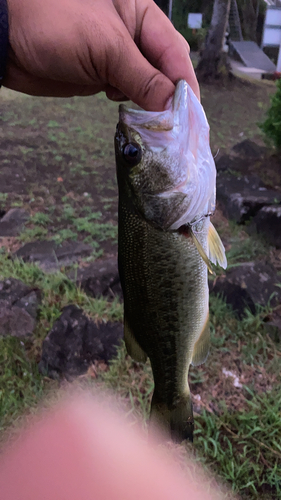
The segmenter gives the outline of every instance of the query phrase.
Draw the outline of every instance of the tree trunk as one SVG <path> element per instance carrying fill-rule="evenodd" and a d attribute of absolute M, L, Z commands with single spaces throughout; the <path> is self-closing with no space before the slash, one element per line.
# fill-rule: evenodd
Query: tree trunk
<path fill-rule="evenodd" d="M 242 8 L 243 16 L 243 29 L 246 40 L 251 40 L 255 42 L 257 42 L 256 32 L 257 30 L 257 18 L 256 11 L 254 7 L 253 1 L 249 0 L 247 0 L 244 4 Z"/>
<path fill-rule="evenodd" d="M 213 13 L 211 23 L 206 39 L 205 46 L 202 52 L 200 61 L 199 61 L 196 72 L 199 81 L 205 81 L 216 80 L 222 77 L 224 78 L 229 75 L 229 67 L 226 55 L 223 51 L 224 39 L 228 21 L 231 0 L 214 0 Z"/>

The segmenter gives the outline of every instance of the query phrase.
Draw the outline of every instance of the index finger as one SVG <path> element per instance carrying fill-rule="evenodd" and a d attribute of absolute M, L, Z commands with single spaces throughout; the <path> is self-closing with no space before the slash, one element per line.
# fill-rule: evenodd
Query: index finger
<path fill-rule="evenodd" d="M 186 80 L 199 100 L 200 100 L 200 93 L 199 86 L 191 60 L 189 55 L 190 51 L 188 43 L 180 34 L 161 10 L 152 0 L 145 2 L 136 2 L 136 9 L 143 9 L 136 18 L 141 20 L 141 24 L 137 27 L 136 41 L 142 53 L 152 65 L 160 71 L 166 76 L 175 84 L 181 79 Z"/>

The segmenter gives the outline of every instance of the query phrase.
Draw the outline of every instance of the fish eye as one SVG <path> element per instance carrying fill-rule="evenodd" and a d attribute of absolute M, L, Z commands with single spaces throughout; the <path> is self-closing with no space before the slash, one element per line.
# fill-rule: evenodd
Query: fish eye
<path fill-rule="evenodd" d="M 136 143 L 129 143 L 123 146 L 123 156 L 125 160 L 130 166 L 134 166 L 138 164 L 141 160 L 142 156 L 142 151 L 140 146 Z"/>

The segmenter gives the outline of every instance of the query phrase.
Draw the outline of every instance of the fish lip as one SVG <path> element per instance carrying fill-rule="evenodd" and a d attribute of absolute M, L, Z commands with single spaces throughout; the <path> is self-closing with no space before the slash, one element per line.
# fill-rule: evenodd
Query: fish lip
<path fill-rule="evenodd" d="M 128 127 L 136 128 L 145 129 L 153 131 L 171 131 L 174 126 L 174 119 L 173 114 L 171 109 L 161 112 L 149 112 L 142 110 L 137 110 L 128 108 L 124 105 L 119 105 L 119 121 Z"/>
<path fill-rule="evenodd" d="M 170 106 L 167 110 L 158 112 L 149 112 L 142 109 L 137 110 L 130 108 L 123 104 L 119 105 L 119 121 L 129 126 L 156 131 L 171 131 L 176 126 L 180 126 L 180 116 L 188 107 L 188 83 L 184 80 L 179 80 L 176 87 Z"/>

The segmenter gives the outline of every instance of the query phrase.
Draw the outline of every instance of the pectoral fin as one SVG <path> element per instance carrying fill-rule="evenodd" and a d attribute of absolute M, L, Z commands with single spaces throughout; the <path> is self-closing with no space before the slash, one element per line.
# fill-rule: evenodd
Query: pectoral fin
<path fill-rule="evenodd" d="M 210 260 L 206 254 L 202 246 L 195 235 L 191 227 L 190 231 L 192 239 L 199 253 L 203 260 L 206 264 L 208 269 L 211 274 L 215 275 L 215 271 L 214 271 Z"/>
<path fill-rule="evenodd" d="M 124 321 L 124 337 L 126 348 L 128 353 L 135 361 L 145 363 L 147 359 L 147 355 L 140 346 L 136 340 L 125 318 Z"/>
<path fill-rule="evenodd" d="M 212 263 L 216 265 L 217 264 L 221 266 L 222 268 L 226 269 L 227 265 L 227 261 L 223 244 L 217 232 L 212 223 L 210 223 L 209 228 L 208 236 L 209 252 L 209 258 Z"/>
<path fill-rule="evenodd" d="M 209 319 L 209 315 L 208 315 L 205 323 L 199 338 L 195 344 L 193 351 L 192 360 L 192 364 L 193 366 L 197 366 L 203 364 L 206 360 L 209 352 L 210 344 L 210 334 Z"/>

